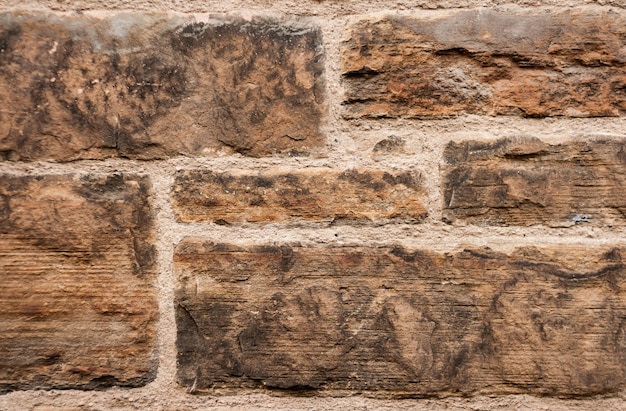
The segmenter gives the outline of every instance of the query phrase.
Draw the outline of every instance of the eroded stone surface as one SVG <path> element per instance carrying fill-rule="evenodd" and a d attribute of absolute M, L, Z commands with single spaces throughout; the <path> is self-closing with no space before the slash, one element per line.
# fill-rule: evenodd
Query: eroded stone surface
<path fill-rule="evenodd" d="M 336 221 L 396 219 L 420 220 L 428 214 L 421 201 L 425 195 L 419 174 L 415 172 L 386 172 L 379 170 L 348 170 L 306 169 L 286 171 L 270 171 L 259 173 L 230 172 L 220 173 L 207 170 L 181 171 L 177 174 L 172 193 L 173 207 L 179 219 L 186 222 L 209 221 L 222 223 L 290 221 L 300 220 L 319 221 Z"/>
<path fill-rule="evenodd" d="M 204 155 L 228 147 L 234 151 L 253 156 L 284 152 L 306 152 L 325 143 L 319 128 L 323 110 L 323 95 L 321 35 L 318 30 L 298 21 L 256 18 L 249 21 L 237 17 L 215 16 L 206 22 L 160 14 L 123 13 L 102 19 L 86 16 L 63 16 L 29 12 L 0 14 L 0 160 L 68 160 L 116 156 L 147 159 L 179 155 Z"/>
<path fill-rule="evenodd" d="M 141 386 L 154 379 L 157 363 L 154 355 L 155 327 L 158 311 L 153 287 L 154 275 L 152 216 L 148 199 L 150 188 L 148 178 L 129 175 L 98 175 L 18 176 L 3 174 L 0 178 L 0 281 L 2 292 L 0 298 L 0 391 L 34 388 L 94 388 L 117 385 L 124 386 Z"/>
<path fill-rule="evenodd" d="M 444 179 L 444 219 L 451 222 L 460 221 L 501 225 L 522 225 L 545 224 L 552 226 L 570 226 L 576 224 L 607 225 L 623 225 L 626 221 L 626 199 L 623 194 L 626 189 L 626 140 L 619 138 L 592 138 L 573 140 L 559 144 L 550 144 L 533 137 L 512 137 L 490 142 L 467 141 L 449 143 L 444 154 L 447 164 Z"/>
<path fill-rule="evenodd" d="M 175 251 L 178 383 L 193 390 L 202 391 L 214 388 L 263 387 L 271 389 L 368 391 L 382 395 L 423 396 L 478 393 L 535 393 L 564 396 L 616 392 L 626 386 L 626 335 L 624 331 L 626 315 L 624 252 L 623 248 L 585 249 L 571 245 L 551 248 L 519 248 L 508 255 L 485 248 L 446 253 L 390 247 L 342 247 L 240 246 L 210 243 L 201 239 L 185 239 Z"/>
<path fill-rule="evenodd" d="M 584 9 L 561 11 L 500 11 L 481 9 L 431 14 L 421 18 L 397 15 L 359 20 L 348 28 L 342 48 L 342 71 L 347 90 L 344 102 L 347 117 L 438 117 L 465 113 L 499 115 L 550 116 L 617 116 L 626 114 L 626 14 L 614 11 Z"/>

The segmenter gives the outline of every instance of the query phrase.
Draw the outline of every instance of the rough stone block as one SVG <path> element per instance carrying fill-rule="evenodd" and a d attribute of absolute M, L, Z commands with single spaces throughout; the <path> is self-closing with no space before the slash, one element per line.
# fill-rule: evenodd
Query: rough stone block
<path fill-rule="evenodd" d="M 447 253 L 391 247 L 300 247 L 268 245 L 243 246 L 210 243 L 199 239 L 185 239 L 175 251 L 178 382 L 193 391 L 205 391 L 217 388 L 256 388 L 350 392 L 363 391 L 373 395 L 396 396 L 521 393 L 570 396 L 616 392 L 626 387 L 626 308 L 624 254 L 623 248 L 591 249 L 570 245 L 548 248 L 524 247 L 505 254 L 482 247 Z"/>
<path fill-rule="evenodd" d="M 103 19 L 88 15 L 67 16 L 29 12 L 0 14 L 0 160 L 54 160 L 96 159 L 114 156 L 149 159 L 179 155 L 207 155 L 226 147 L 245 155 L 259 156 L 282 152 L 306 152 L 325 143 L 319 127 L 324 110 L 323 67 L 320 30 L 298 20 L 212 16 L 203 21 L 199 18 L 161 14 L 120 13 Z"/>
<path fill-rule="evenodd" d="M 319 221 L 400 219 L 419 220 L 426 216 L 427 212 L 422 202 L 424 192 L 419 175 L 413 172 L 386 172 L 378 170 L 352 170 L 306 169 L 295 171 L 271 171 L 254 174 L 239 172 L 220 173 L 206 170 L 182 171 L 177 174 L 172 193 L 172 200 L 175 212 L 180 220 L 186 222 L 209 221 L 221 223 L 292 221 L 298 220 Z"/>
<path fill-rule="evenodd" d="M 0 178 L 0 346 L 0 391 L 37 388 L 97 388 L 109 386 L 141 386 L 152 380 L 156 374 L 155 328 L 158 311 L 153 284 L 155 272 L 154 265 L 152 214 L 148 198 L 150 187 L 148 178 L 129 175 L 67 175 L 21 176 L 2 174 Z"/>
<path fill-rule="evenodd" d="M 594 138 L 574 140 L 558 144 L 549 144 L 533 137 L 517 137 L 488 142 L 467 141 L 449 143 L 444 154 L 447 164 L 444 179 L 444 219 L 449 222 L 460 221 L 500 225 L 523 225 L 546 224 L 552 226 L 570 226 L 576 224 L 609 225 L 623 225 L 626 221 L 626 170 L 626 140 L 618 138 Z"/>
<path fill-rule="evenodd" d="M 399 15 L 361 19 L 348 28 L 342 48 L 342 73 L 347 90 L 344 102 L 347 117 L 441 117 L 464 113 L 498 115 L 520 115 L 532 117 L 559 116 L 587 117 L 594 116 L 618 116 L 626 114 L 626 14 L 614 10 L 580 9 L 557 11 L 513 11 L 480 9 L 431 13 L 419 18 Z"/>

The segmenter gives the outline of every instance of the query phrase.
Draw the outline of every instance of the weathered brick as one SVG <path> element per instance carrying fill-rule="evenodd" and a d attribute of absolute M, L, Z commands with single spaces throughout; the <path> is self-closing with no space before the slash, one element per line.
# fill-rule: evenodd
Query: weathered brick
<path fill-rule="evenodd" d="M 592 249 L 570 245 L 547 248 L 523 247 L 508 254 L 484 248 L 445 253 L 396 247 L 340 247 L 240 246 L 206 242 L 201 239 L 185 239 L 175 251 L 178 383 L 197 391 L 223 387 L 368 391 L 384 395 L 412 396 L 481 393 L 533 393 L 568 396 L 615 392 L 626 387 L 626 309 L 624 252 L 622 248 Z"/>
<path fill-rule="evenodd" d="M 344 103 L 347 117 L 395 117 L 400 116 L 433 117 L 455 115 L 461 113 L 498 115 L 551 116 L 617 116 L 626 114 L 626 14 L 612 10 L 579 9 L 559 11 L 500 11 L 479 9 L 429 14 L 421 18 L 398 15 L 360 20 L 349 27 L 342 48 L 342 72 L 347 91 Z"/>
<path fill-rule="evenodd" d="M 152 380 L 156 374 L 155 345 L 155 324 L 158 314 L 154 288 L 154 262 L 152 213 L 148 198 L 150 188 L 148 178 L 129 175 L 75 175 L 19 176 L 0 174 L 0 280 L 2 292 L 0 298 L 0 391 L 36 388 L 95 388 L 115 385 L 124 386 L 140 386 Z"/>
<path fill-rule="evenodd" d="M 458 143 L 449 142 L 444 155 L 448 164 L 445 168 L 444 185 L 444 219 L 451 222 L 461 220 L 469 222 L 502 225 L 522 225 L 545 224 L 553 226 L 568 226 L 578 223 L 598 225 L 623 225 L 626 221 L 626 199 L 624 195 L 626 188 L 626 140 L 618 138 L 601 138 L 569 141 L 561 144 L 548 144 L 535 137 L 502 138 L 493 142 L 466 141 Z"/>
<path fill-rule="evenodd" d="M 221 173 L 205 170 L 182 171 L 177 174 L 172 192 L 172 202 L 178 219 L 185 222 L 208 221 L 221 223 L 291 221 L 299 220 L 320 221 L 355 220 L 371 219 L 375 220 L 395 218 L 409 220 L 422 219 L 428 214 L 422 202 L 424 194 L 419 175 L 410 171 L 396 173 L 377 170 L 352 170 L 306 169 L 293 171 L 271 171 L 253 174 L 242 172 Z"/>
<path fill-rule="evenodd" d="M 228 147 L 237 152 L 253 156 L 284 152 L 306 152 L 325 143 L 319 127 L 324 105 L 320 30 L 300 21 L 263 18 L 247 19 L 214 15 L 208 22 L 195 21 L 190 17 L 124 13 L 101 19 L 87 16 L 63 16 L 30 12 L 0 14 L 0 120 L 1 125 L 0 160 L 68 160 L 117 156 L 148 159 L 179 155 L 209 155 L 213 151 Z"/>

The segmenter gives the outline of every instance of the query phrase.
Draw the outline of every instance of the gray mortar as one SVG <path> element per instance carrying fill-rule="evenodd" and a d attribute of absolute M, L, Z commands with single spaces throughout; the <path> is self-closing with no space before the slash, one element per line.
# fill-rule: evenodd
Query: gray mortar
<path fill-rule="evenodd" d="M 205 396 L 191 395 L 175 383 L 176 369 L 173 254 L 174 246 L 185 236 L 197 236 L 225 242 L 242 243 L 279 243 L 290 242 L 313 246 L 329 244 L 387 245 L 400 243 L 408 248 L 427 247 L 442 251 L 450 251 L 469 246 L 485 246 L 504 251 L 523 245 L 552 244 L 574 244 L 582 247 L 626 243 L 626 227 L 599 228 L 580 223 L 569 228 L 529 227 L 485 227 L 469 225 L 448 225 L 441 222 L 440 168 L 444 146 L 449 141 L 469 138 L 486 140 L 515 135 L 533 135 L 549 142 L 556 142 L 579 136 L 597 135 L 626 136 L 626 118 L 576 119 L 524 119 L 512 117 L 461 116 L 442 120 L 342 120 L 339 45 L 347 22 L 357 14 L 401 10 L 427 14 L 426 9 L 506 6 L 516 8 L 513 3 L 495 0 L 436 1 L 428 0 L 378 2 L 374 0 L 298 1 L 209 0 L 204 2 L 172 0 L 109 1 L 83 0 L 32 1 L 0 0 L 2 10 L 50 9 L 65 12 L 91 10 L 91 14 L 105 16 L 116 10 L 216 13 L 235 12 L 248 15 L 286 13 L 315 16 L 314 22 L 322 27 L 325 42 L 327 95 L 329 108 L 324 130 L 328 137 L 326 150 L 315 156 L 298 158 L 279 156 L 255 159 L 234 155 L 199 158 L 180 157 L 167 160 L 149 162 L 115 159 L 100 161 L 80 161 L 62 164 L 41 162 L 29 163 L 0 162 L 0 172 L 19 174 L 105 173 L 118 172 L 146 174 L 151 176 L 154 190 L 153 205 L 156 218 L 158 273 L 155 286 L 158 291 L 160 313 L 157 348 L 159 367 L 156 379 L 145 387 L 133 389 L 114 388 L 102 391 L 19 391 L 0 396 L 0 410 L 167 410 L 196 409 L 224 410 L 239 409 L 304 410 L 371 409 L 394 410 L 626 410 L 626 391 L 614 397 L 571 400 L 518 395 L 433 399 L 393 400 L 369 398 L 359 395 L 344 397 L 310 397 L 274 396 L 257 392 L 217 393 Z M 429 194 L 426 203 L 430 216 L 421 224 L 375 222 L 356 226 L 303 222 L 261 225 L 249 224 L 226 227 L 213 224 L 183 224 L 177 222 L 169 201 L 169 192 L 177 170 L 203 168 L 218 170 L 261 170 L 275 168 L 328 167 L 342 169 L 361 167 L 420 171 Z M 626 8 L 626 0 L 518 0 L 517 5 L 525 7 L 599 5 Z M 377 141 L 395 135 L 406 141 L 402 153 L 371 153 Z M 202 13 L 196 19 L 207 20 L 207 15 Z"/>

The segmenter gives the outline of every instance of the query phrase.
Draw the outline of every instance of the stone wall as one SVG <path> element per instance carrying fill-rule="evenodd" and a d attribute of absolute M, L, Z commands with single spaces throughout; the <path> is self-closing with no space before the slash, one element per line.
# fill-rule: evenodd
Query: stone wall
<path fill-rule="evenodd" d="M 420 1 L 190 2 L 5 1 L 0 2 L 0 300 L 0 408 L 45 410 L 154 409 L 626 409 L 626 92 L 626 4 L 622 1 Z"/>

